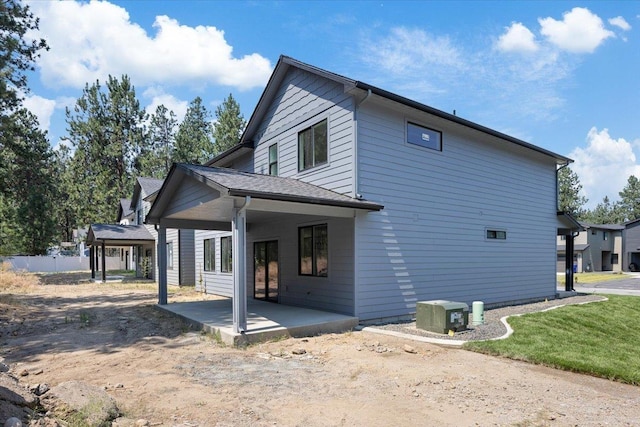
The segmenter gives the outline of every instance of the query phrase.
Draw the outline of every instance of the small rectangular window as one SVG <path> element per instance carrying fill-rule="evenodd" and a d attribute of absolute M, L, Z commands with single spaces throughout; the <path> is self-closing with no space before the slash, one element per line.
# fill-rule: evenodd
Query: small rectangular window
<path fill-rule="evenodd" d="M 173 242 L 170 242 L 166 244 L 167 250 L 167 269 L 173 269 Z"/>
<path fill-rule="evenodd" d="M 215 239 L 206 239 L 203 241 L 204 245 L 204 271 L 215 271 Z"/>
<path fill-rule="evenodd" d="M 233 271 L 232 260 L 232 237 L 230 236 L 220 238 L 221 248 L 221 272 L 231 273 Z"/>
<path fill-rule="evenodd" d="M 327 162 L 328 158 L 328 142 L 327 121 L 326 119 L 302 131 L 298 135 L 298 151 L 299 161 L 298 170 L 302 171 Z"/>
<path fill-rule="evenodd" d="M 299 228 L 299 274 L 302 275 L 323 277 L 327 277 L 328 273 L 328 233 L 327 224 L 302 227 Z"/>
<path fill-rule="evenodd" d="M 611 264 L 617 265 L 619 262 L 619 258 L 617 253 L 613 253 L 612 255 L 611 253 Z"/>
<path fill-rule="evenodd" d="M 269 153 L 268 151 L 269 159 L 269 175 L 276 176 L 278 175 L 278 149 L 277 144 L 274 144 L 269 147 Z"/>
<path fill-rule="evenodd" d="M 408 143 L 424 147 L 433 150 L 442 151 L 442 133 L 439 131 L 431 129 L 409 122 L 407 124 L 407 141 Z"/>
<path fill-rule="evenodd" d="M 486 230 L 486 237 L 487 239 L 491 239 L 506 240 L 506 231 L 502 230 L 488 230 L 490 229 Z"/>
<path fill-rule="evenodd" d="M 606 241 L 608 240 L 608 235 L 610 234 L 606 231 L 604 231 L 603 234 L 603 240 Z"/>

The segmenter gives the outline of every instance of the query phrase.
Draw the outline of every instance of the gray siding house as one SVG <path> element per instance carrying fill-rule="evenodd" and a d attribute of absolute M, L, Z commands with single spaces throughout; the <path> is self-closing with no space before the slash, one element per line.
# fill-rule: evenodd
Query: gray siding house
<path fill-rule="evenodd" d="M 582 230 L 574 238 L 573 265 L 576 272 L 610 271 L 619 272 L 623 271 L 623 264 L 621 256 L 623 252 L 623 235 L 624 225 L 608 224 L 592 224 L 581 222 Z M 557 246 L 558 252 L 558 271 L 563 271 L 566 261 L 566 240 L 567 236 L 558 236 Z"/>
<path fill-rule="evenodd" d="M 210 230 L 206 236 L 196 232 L 196 265 L 211 263 L 202 247 L 205 239 L 216 263 L 227 265 L 227 273 L 206 288 L 223 295 L 233 296 L 235 331 L 246 329 L 246 298 L 253 298 L 347 314 L 365 320 L 413 315 L 419 300 L 444 299 L 467 302 L 482 300 L 488 305 L 556 297 L 556 235 L 571 232 L 572 224 L 557 213 L 557 168 L 572 161 L 568 158 L 466 120 L 375 87 L 283 56 L 278 62 L 238 145 L 201 166 L 178 164 L 172 168 L 147 216 L 147 222 L 159 225 L 159 251 L 163 250 L 168 227 Z M 166 280 L 160 272 L 160 304 L 167 304 Z M 222 245 L 231 249 L 223 257 Z"/>

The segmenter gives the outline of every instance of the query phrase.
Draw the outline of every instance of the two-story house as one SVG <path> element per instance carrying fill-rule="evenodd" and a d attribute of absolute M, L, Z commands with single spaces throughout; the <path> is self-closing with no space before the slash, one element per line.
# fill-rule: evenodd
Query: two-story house
<path fill-rule="evenodd" d="M 583 229 L 574 238 L 573 265 L 576 272 L 610 271 L 621 272 L 623 269 L 623 262 L 622 258 L 623 248 L 623 235 L 624 225 L 606 224 L 592 224 L 580 222 Z M 567 236 L 558 236 L 557 249 L 558 271 L 563 271 L 566 263 L 566 240 Z"/>
<path fill-rule="evenodd" d="M 238 145 L 211 160 L 206 166 L 179 164 L 172 167 L 147 216 L 147 222 L 158 226 L 160 304 L 167 304 L 166 279 L 163 274 L 164 250 L 169 228 L 209 230 L 208 234 L 196 233 L 197 278 L 206 265 L 215 270 L 209 290 L 232 296 L 235 332 L 246 329 L 246 299 L 253 298 L 347 314 L 366 320 L 415 314 L 416 301 L 439 299 L 496 304 L 556 297 L 555 244 L 559 228 L 568 229 L 557 212 L 557 167 L 570 163 L 570 159 L 485 127 L 384 90 L 283 56 L 278 62 Z"/>

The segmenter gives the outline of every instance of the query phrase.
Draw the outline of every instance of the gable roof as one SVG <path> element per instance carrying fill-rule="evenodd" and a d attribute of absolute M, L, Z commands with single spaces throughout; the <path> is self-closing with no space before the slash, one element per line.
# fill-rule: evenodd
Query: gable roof
<path fill-rule="evenodd" d="M 340 75 L 302 62 L 290 57 L 281 55 L 267 84 L 247 124 L 240 141 L 237 145 L 215 157 L 205 164 L 209 166 L 219 166 L 222 162 L 230 160 L 229 156 L 234 155 L 236 156 L 252 149 L 254 135 L 268 110 L 278 90 L 288 71 L 292 67 L 298 68 L 344 85 L 346 92 L 360 91 L 365 94 L 373 94 L 396 102 L 432 115 L 500 139 L 508 143 L 514 144 L 546 155 L 555 159 L 557 164 L 569 164 L 574 160 L 500 132 L 418 102 L 363 82 L 351 79 Z"/>
<path fill-rule="evenodd" d="M 177 184 L 179 177 L 174 177 L 178 172 L 188 175 L 220 192 L 221 196 L 236 197 L 244 197 L 249 196 L 255 199 L 318 205 L 379 211 L 384 207 L 376 203 L 354 198 L 311 184 L 291 178 L 243 172 L 238 170 L 180 163 L 173 165 L 147 216 L 147 223 L 156 223 L 169 200 L 164 196 L 168 186 Z"/>
<path fill-rule="evenodd" d="M 160 190 L 164 181 L 164 180 L 146 177 L 138 177 L 135 184 L 130 206 L 131 210 L 135 210 L 138 199 L 142 193 L 147 196 L 156 192 Z"/>
<path fill-rule="evenodd" d="M 121 221 L 122 219 L 127 218 L 132 216 L 134 212 L 131 208 L 131 200 L 129 199 L 120 199 L 120 204 L 118 209 L 117 222 Z"/>

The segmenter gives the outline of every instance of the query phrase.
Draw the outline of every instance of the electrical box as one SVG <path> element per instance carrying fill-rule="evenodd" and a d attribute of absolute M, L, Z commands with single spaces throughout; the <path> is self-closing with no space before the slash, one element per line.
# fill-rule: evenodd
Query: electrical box
<path fill-rule="evenodd" d="M 469 308 L 466 303 L 441 300 L 427 301 L 417 302 L 416 307 L 416 327 L 422 329 L 437 333 L 446 334 L 450 331 L 458 331 L 466 329 L 468 324 Z"/>

